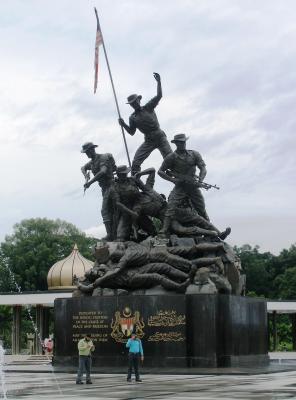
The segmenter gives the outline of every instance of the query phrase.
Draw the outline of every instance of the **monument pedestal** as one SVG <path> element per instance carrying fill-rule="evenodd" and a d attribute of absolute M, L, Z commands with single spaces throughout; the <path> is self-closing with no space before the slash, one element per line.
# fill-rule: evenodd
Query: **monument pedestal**
<path fill-rule="evenodd" d="M 93 367 L 126 367 L 126 351 L 125 344 L 131 332 L 135 331 L 142 340 L 145 356 L 145 366 L 153 368 L 171 368 L 175 369 L 193 367 L 215 367 L 238 366 L 267 364 L 268 360 L 267 319 L 266 303 L 264 299 L 252 298 L 228 295 L 174 295 L 133 295 L 111 296 L 77 297 L 55 300 L 55 348 L 53 361 L 55 365 L 68 364 L 77 365 L 77 343 L 85 333 L 90 334 L 96 348 L 93 354 Z"/>

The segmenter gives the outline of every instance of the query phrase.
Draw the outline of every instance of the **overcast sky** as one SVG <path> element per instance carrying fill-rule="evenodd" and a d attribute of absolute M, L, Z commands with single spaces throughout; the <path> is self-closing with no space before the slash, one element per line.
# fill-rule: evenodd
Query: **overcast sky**
<path fill-rule="evenodd" d="M 98 93 L 93 95 L 93 63 L 96 26 L 93 5 L 98 8 L 122 114 L 126 121 L 132 109 L 125 104 L 128 94 L 141 93 L 145 102 L 155 95 L 156 85 L 152 72 L 160 72 L 164 96 L 157 109 L 160 125 L 170 139 L 177 133 L 184 132 L 189 136 L 188 147 L 200 151 L 207 165 L 208 173 L 206 181 L 220 186 L 221 190 L 204 192 L 209 217 L 219 228 L 232 227 L 231 244 L 258 244 L 261 249 L 276 253 L 296 242 L 295 178 L 296 80 L 296 2 L 292 0 L 111 0 L 79 0 L 23 1 L 12 0 L 0 2 L 0 45 L 1 51 L 0 118 L 0 176 L 2 190 L 0 208 L 0 241 L 11 232 L 14 224 L 26 218 L 36 217 L 59 218 L 73 223 L 86 232 L 98 235 L 104 234 L 100 213 L 101 199 L 99 188 L 94 184 L 83 198 L 83 177 L 79 168 L 88 160 L 80 151 L 83 142 L 92 141 L 99 145 L 98 152 L 112 152 L 118 165 L 127 163 L 103 53 L 101 48 Z M 144 139 L 138 131 L 135 136 L 127 138 L 131 156 Z M 156 150 L 144 165 L 159 168 L 161 155 Z M 158 178 L 156 187 L 167 195 L 173 186 Z"/>

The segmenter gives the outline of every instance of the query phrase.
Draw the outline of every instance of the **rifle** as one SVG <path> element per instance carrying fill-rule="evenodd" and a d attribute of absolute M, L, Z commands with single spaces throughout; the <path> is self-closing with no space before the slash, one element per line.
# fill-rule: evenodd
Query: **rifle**
<path fill-rule="evenodd" d="M 198 182 L 201 187 L 202 188 L 206 190 L 208 190 L 212 188 L 217 189 L 215 190 L 220 190 L 220 186 L 219 188 L 215 183 L 214 185 L 204 182 Z"/>
<path fill-rule="evenodd" d="M 213 188 L 217 190 L 220 190 L 220 186 L 219 188 L 216 184 L 214 185 L 210 184 L 203 181 L 199 181 L 199 176 L 195 175 L 193 176 L 189 176 L 181 174 L 176 173 L 171 171 L 166 171 L 167 175 L 168 175 L 182 181 L 186 183 L 191 183 L 198 184 L 198 186 L 206 190 Z"/>

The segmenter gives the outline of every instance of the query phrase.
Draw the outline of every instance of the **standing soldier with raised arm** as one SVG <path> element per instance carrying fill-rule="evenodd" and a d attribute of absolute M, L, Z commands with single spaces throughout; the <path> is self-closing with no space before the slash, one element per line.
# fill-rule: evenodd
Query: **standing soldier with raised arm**
<path fill-rule="evenodd" d="M 162 97 L 161 79 L 159 73 L 153 73 L 154 77 L 157 82 L 157 95 L 142 107 L 140 103 L 142 96 L 135 94 L 130 95 L 127 99 L 127 103 L 135 110 L 131 115 L 129 119 L 129 125 L 125 123 L 121 117 L 118 121 L 120 125 L 131 135 L 133 136 L 138 128 L 144 135 L 144 142 L 138 149 L 135 154 L 132 164 L 132 173 L 133 175 L 141 170 L 141 165 L 156 148 L 161 152 L 163 158 L 164 158 L 173 151 L 172 150 L 165 134 L 160 128 L 156 114 L 154 110 Z"/>
<path fill-rule="evenodd" d="M 114 158 L 111 153 L 101 154 L 97 154 L 95 150 L 97 146 L 91 142 L 87 142 L 82 147 L 81 153 L 85 153 L 90 160 L 90 161 L 81 168 L 81 170 L 85 178 L 84 190 L 88 189 L 94 182 L 98 182 L 99 186 L 101 187 L 103 199 L 101 211 L 107 234 L 106 240 L 113 240 L 114 233 L 115 229 L 113 227 L 113 217 L 112 206 L 109 201 L 110 188 L 114 180 L 113 173 L 116 169 Z M 90 180 L 89 171 L 93 172 L 93 176 Z"/>

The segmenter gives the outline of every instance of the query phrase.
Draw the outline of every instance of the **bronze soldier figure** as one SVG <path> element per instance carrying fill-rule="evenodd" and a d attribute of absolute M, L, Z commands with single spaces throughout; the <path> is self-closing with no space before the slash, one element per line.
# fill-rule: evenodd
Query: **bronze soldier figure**
<path fill-rule="evenodd" d="M 115 163 L 113 156 L 109 153 L 103 154 L 97 154 L 95 150 L 97 146 L 91 142 L 86 142 L 82 147 L 81 153 L 85 153 L 90 160 L 87 164 L 84 165 L 81 169 L 86 181 L 84 185 L 84 190 L 88 189 L 94 182 L 98 182 L 99 186 L 101 187 L 103 200 L 102 205 L 101 211 L 103 222 L 105 226 L 107 234 L 106 240 L 113 240 L 113 217 L 112 210 L 110 206 L 109 201 L 110 188 L 114 181 L 113 174 L 116 168 Z M 88 171 L 91 171 L 94 177 L 90 179 Z"/>
<path fill-rule="evenodd" d="M 199 215 L 191 206 L 190 202 L 188 198 L 182 200 L 172 212 L 173 214 L 171 218 L 170 225 L 170 232 L 178 235 L 187 236 L 207 236 L 220 239 L 225 240 L 227 236 L 231 233 L 231 229 L 232 228 L 228 227 L 222 232 L 215 226 L 209 221 Z"/>
<path fill-rule="evenodd" d="M 199 187 L 199 183 L 202 183 L 207 173 L 205 163 L 200 154 L 196 151 L 186 149 L 186 142 L 188 139 L 185 134 L 177 134 L 171 142 L 175 144 L 177 148 L 174 152 L 168 155 L 164 160 L 158 172 L 159 175 L 164 179 L 174 183 L 175 187 L 170 194 L 168 201 L 168 206 L 164 223 L 163 230 L 164 233 L 168 233 L 171 218 L 177 205 L 187 196 L 190 200 L 194 209 L 198 212 L 198 214 L 207 220 L 209 219 L 205 209 L 205 204 L 203 196 Z M 198 179 L 195 178 L 196 166 L 200 171 Z"/>
<path fill-rule="evenodd" d="M 132 212 L 131 210 L 138 200 L 140 196 L 140 192 L 133 178 L 127 176 L 131 169 L 125 165 L 117 166 L 116 172 L 117 178 L 114 183 L 111 189 L 110 193 L 110 197 L 114 206 L 116 207 L 117 211 L 117 224 L 116 239 L 120 241 L 130 240 L 131 229 L 132 227 L 132 217 L 137 218 L 137 214 Z"/>
<path fill-rule="evenodd" d="M 154 77 L 157 82 L 157 95 L 143 106 L 140 103 L 142 96 L 135 94 L 130 95 L 127 99 L 127 103 L 135 110 L 131 115 L 129 119 L 129 125 L 125 123 L 121 117 L 118 121 L 120 125 L 131 135 L 133 136 L 138 128 L 144 135 L 144 142 L 138 149 L 135 154 L 132 164 L 132 175 L 141 170 L 141 165 L 151 153 L 151 152 L 157 148 L 161 153 L 164 158 L 172 152 L 170 145 L 164 132 L 160 128 L 156 114 L 154 110 L 162 97 L 161 79 L 159 73 L 153 73 Z"/>
<path fill-rule="evenodd" d="M 96 253 L 97 260 L 94 268 L 98 278 L 90 284 L 84 281 L 76 283 L 81 292 L 86 293 L 92 292 L 94 288 L 98 287 L 116 289 L 120 288 L 129 290 L 140 288 L 149 288 L 160 284 L 164 289 L 184 292 L 189 283 L 188 271 L 190 272 L 191 263 L 179 257 L 157 252 L 153 253 L 146 247 L 130 242 L 129 246 L 126 250 L 124 245 L 118 245 L 117 249 L 111 249 L 107 244 Z M 182 264 L 188 269 L 187 273 L 182 271 L 177 267 Z M 106 260 L 106 252 L 108 252 L 110 257 L 109 261 Z M 175 266 L 171 265 L 172 262 Z"/>
<path fill-rule="evenodd" d="M 185 273 L 165 263 L 147 263 L 145 266 L 137 267 L 124 269 L 124 268 L 113 270 L 109 270 L 108 267 L 103 264 L 99 265 L 99 270 L 100 274 L 94 283 L 86 286 L 81 283 L 78 284 L 78 287 L 82 292 L 87 293 L 92 291 L 97 287 L 113 289 L 123 289 L 127 290 L 146 289 L 159 285 L 168 290 L 173 290 L 177 292 L 184 292 L 190 281 Z"/>
<path fill-rule="evenodd" d="M 156 236 L 156 230 L 152 221 L 149 217 L 156 217 L 163 221 L 166 207 L 166 202 L 163 196 L 159 194 L 153 189 L 155 178 L 155 169 L 151 168 L 138 173 L 132 177 L 127 176 L 130 170 L 126 165 L 117 167 L 116 173 L 118 178 L 117 178 L 111 191 L 111 198 L 118 211 L 117 240 L 130 240 L 131 228 L 133 224 L 136 233 L 137 228 L 141 228 L 149 235 Z M 145 183 L 139 178 L 144 175 L 149 175 Z"/>
<path fill-rule="evenodd" d="M 158 285 L 160 285 L 169 290 L 184 291 L 195 274 L 198 268 L 210 265 L 211 271 L 224 275 L 224 268 L 222 260 L 220 256 L 210 256 L 205 253 L 219 250 L 223 252 L 225 251 L 223 243 L 203 243 L 189 247 L 185 246 L 177 247 L 152 248 L 146 243 L 145 245 L 132 242 L 127 242 L 124 244 L 119 244 L 115 247 L 111 244 L 106 244 L 100 245 L 96 250 L 96 262 L 93 268 L 92 279 L 90 283 L 88 278 L 76 282 L 79 290 L 84 293 L 91 293 L 97 287 L 115 289 L 120 289 L 133 290 L 141 288 L 149 288 Z"/>
<path fill-rule="evenodd" d="M 147 217 L 153 217 L 157 218 L 163 222 L 164 219 L 167 203 L 164 195 L 160 194 L 154 190 L 155 178 L 155 168 L 149 168 L 145 170 L 140 172 L 135 175 L 135 181 L 140 190 L 141 190 L 139 198 L 137 202 L 133 208 L 133 210 L 138 216 L 139 223 L 141 227 L 145 230 L 148 225 L 147 221 Z M 147 233 L 153 236 L 157 233 L 155 228 L 152 223 L 152 230 L 150 229 Z M 140 178 L 146 175 L 148 175 L 145 184 Z M 145 218 L 145 223 L 141 222 Z"/>

